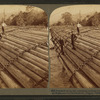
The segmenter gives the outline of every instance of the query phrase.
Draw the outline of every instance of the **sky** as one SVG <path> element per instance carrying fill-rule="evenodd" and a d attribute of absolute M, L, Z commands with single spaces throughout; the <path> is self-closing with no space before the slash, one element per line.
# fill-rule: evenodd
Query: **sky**
<path fill-rule="evenodd" d="M 70 6 L 66 6 L 55 9 L 51 14 L 50 19 L 50 24 L 52 24 L 58 21 L 59 21 L 60 17 L 61 19 L 61 14 L 63 14 L 65 12 L 70 12 L 73 16 L 80 13 L 79 12 L 82 14 L 80 15 L 84 14 L 82 15 L 87 14 L 88 14 L 96 12 L 100 12 L 100 5 L 72 5 Z"/>
<path fill-rule="evenodd" d="M 16 14 L 21 11 L 25 11 L 26 9 L 26 5 L 0 5 L 0 20 L 4 15 L 4 11 L 7 18 L 9 16 L 12 14 Z M 40 11 L 43 10 L 37 7 L 33 8 L 37 11 Z M 34 6 L 33 5 L 33 7 L 34 7 Z"/>
<path fill-rule="evenodd" d="M 26 7 L 27 6 L 19 5 L 21 6 L 17 5 L 0 5 L 0 14 L 3 15 L 4 11 L 6 16 L 8 15 L 6 14 L 10 15 L 8 14 L 13 14 L 14 12 L 14 14 L 19 12 L 20 11 L 25 11 Z"/>

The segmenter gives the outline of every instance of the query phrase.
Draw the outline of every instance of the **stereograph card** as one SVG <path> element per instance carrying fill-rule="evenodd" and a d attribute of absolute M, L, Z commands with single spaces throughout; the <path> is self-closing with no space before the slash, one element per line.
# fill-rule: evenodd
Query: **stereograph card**
<path fill-rule="evenodd" d="M 56 95 L 63 95 L 67 96 L 84 95 L 86 96 L 91 95 L 100 95 L 100 55 L 100 5 L 91 3 L 90 4 L 84 3 L 84 4 L 76 2 L 78 3 L 65 2 L 61 4 L 53 4 L 53 1 L 51 4 L 47 3 L 47 4 L 39 3 L 13 4 L 0 4 L 0 95 L 7 95 L 14 96 L 23 95 L 23 96 L 27 95 L 31 96 L 36 95 L 42 95 L 40 96 L 49 95 L 49 96 Z"/>

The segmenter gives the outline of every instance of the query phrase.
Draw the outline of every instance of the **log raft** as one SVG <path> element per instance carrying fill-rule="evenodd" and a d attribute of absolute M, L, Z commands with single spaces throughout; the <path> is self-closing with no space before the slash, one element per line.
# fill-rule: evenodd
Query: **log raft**
<path fill-rule="evenodd" d="M 48 38 L 48 33 L 45 31 L 39 31 L 38 28 L 40 27 L 33 28 L 35 27 L 30 27 L 27 29 L 24 27 L 20 28 L 14 27 L 13 28 L 8 26 L 6 29 L 5 35 L 4 35 L 0 41 L 0 88 L 46 88 L 48 84 L 48 66 L 49 68 L 48 61 L 48 46 L 46 45 Z M 11 28 L 13 29 L 10 29 Z"/>
<path fill-rule="evenodd" d="M 75 88 L 99 88 L 100 86 L 100 30 L 98 29 L 93 28 L 92 31 L 90 27 L 85 28 L 81 29 L 81 34 L 77 39 L 75 42 L 75 44 L 76 50 L 73 50 L 71 45 L 70 30 L 65 30 L 65 28 L 57 27 L 52 27 L 51 32 L 52 38 L 53 44 L 54 42 L 56 52 L 58 52 L 59 58 L 67 74 L 66 74 L 69 78 L 69 79 Z M 60 54 L 60 46 L 58 40 L 59 42 L 60 37 L 63 37 L 64 43 L 64 55 Z M 93 33 L 94 32 L 96 33 Z"/>

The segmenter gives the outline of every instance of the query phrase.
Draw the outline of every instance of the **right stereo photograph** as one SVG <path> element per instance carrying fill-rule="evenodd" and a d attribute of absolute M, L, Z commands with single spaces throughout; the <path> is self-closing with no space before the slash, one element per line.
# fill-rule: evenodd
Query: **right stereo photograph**
<path fill-rule="evenodd" d="M 66 6 L 55 9 L 51 14 L 50 18 L 49 27 L 50 30 L 49 34 L 50 47 L 49 45 L 50 51 L 50 88 L 99 88 L 100 86 L 100 5 L 72 5 L 70 6 Z"/>

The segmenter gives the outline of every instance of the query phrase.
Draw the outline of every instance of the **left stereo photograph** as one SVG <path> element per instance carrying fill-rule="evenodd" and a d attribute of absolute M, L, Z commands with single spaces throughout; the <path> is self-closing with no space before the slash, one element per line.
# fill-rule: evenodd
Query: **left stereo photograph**
<path fill-rule="evenodd" d="M 49 73 L 48 68 L 49 70 L 48 53 L 48 18 L 46 12 L 41 9 L 37 7 L 32 6 L 16 5 L 0 5 L 0 88 L 47 88 L 48 84 L 48 77 Z"/>

